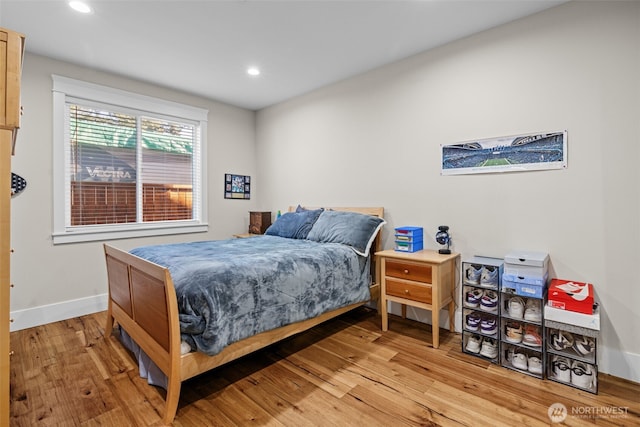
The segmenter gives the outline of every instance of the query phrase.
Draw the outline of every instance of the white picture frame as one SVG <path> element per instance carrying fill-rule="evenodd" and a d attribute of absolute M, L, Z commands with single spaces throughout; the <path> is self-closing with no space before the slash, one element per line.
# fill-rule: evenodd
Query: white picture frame
<path fill-rule="evenodd" d="M 567 167 L 567 130 L 558 132 L 524 134 L 520 135 L 473 140 L 449 145 L 441 145 L 441 175 L 452 175 L 541 170 L 558 169 L 563 169 Z"/>

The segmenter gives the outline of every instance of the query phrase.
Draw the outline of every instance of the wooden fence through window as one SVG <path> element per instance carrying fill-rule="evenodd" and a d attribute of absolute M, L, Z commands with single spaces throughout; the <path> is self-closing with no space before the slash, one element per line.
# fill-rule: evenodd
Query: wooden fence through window
<path fill-rule="evenodd" d="M 77 181 L 71 183 L 71 226 L 127 223 L 136 222 L 136 183 L 95 182 Z M 188 220 L 193 218 L 192 203 L 192 186 L 157 184 L 143 184 L 143 222 L 182 220 Z"/>

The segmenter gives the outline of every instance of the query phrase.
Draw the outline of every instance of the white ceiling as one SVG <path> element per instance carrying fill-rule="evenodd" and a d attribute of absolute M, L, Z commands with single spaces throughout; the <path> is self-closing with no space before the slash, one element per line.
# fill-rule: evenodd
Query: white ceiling
<path fill-rule="evenodd" d="M 343 79 L 560 4 L 566 0 L 489 0 L 359 1 L 266 0 L 192 1 L 145 0 L 139 1 L 87 0 L 94 10 L 92 14 L 82 15 L 69 8 L 66 0 L 0 0 L 0 26 L 26 34 L 26 51 L 172 88 L 254 110 L 265 107 Z M 256 65 L 263 71 L 259 77 L 248 77 L 245 69 Z"/>

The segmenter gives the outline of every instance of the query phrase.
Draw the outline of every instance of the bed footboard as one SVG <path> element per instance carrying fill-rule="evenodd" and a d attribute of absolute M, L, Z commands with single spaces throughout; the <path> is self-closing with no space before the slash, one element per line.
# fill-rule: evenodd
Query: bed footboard
<path fill-rule="evenodd" d="M 171 423 L 175 415 L 179 399 L 181 382 L 180 373 L 180 339 L 179 318 L 175 291 L 169 271 L 165 268 L 105 244 L 104 249 L 106 260 L 109 293 L 105 336 L 111 336 L 114 320 L 122 327 L 167 376 L 168 382 L 165 411 L 163 422 L 167 424 Z"/>

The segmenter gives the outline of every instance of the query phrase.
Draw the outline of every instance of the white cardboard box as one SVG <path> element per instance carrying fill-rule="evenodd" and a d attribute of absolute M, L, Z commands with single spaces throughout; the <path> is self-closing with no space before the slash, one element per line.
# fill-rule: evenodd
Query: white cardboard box
<path fill-rule="evenodd" d="M 544 320 L 550 320 L 566 324 L 573 325 L 600 331 L 600 317 L 599 306 L 594 310 L 593 314 L 587 314 L 559 309 L 546 305 L 544 308 Z"/>
<path fill-rule="evenodd" d="M 505 255 L 504 274 L 506 275 L 510 275 L 526 277 L 546 277 L 548 270 L 549 257 L 548 253 L 527 251 L 515 251 Z"/>

